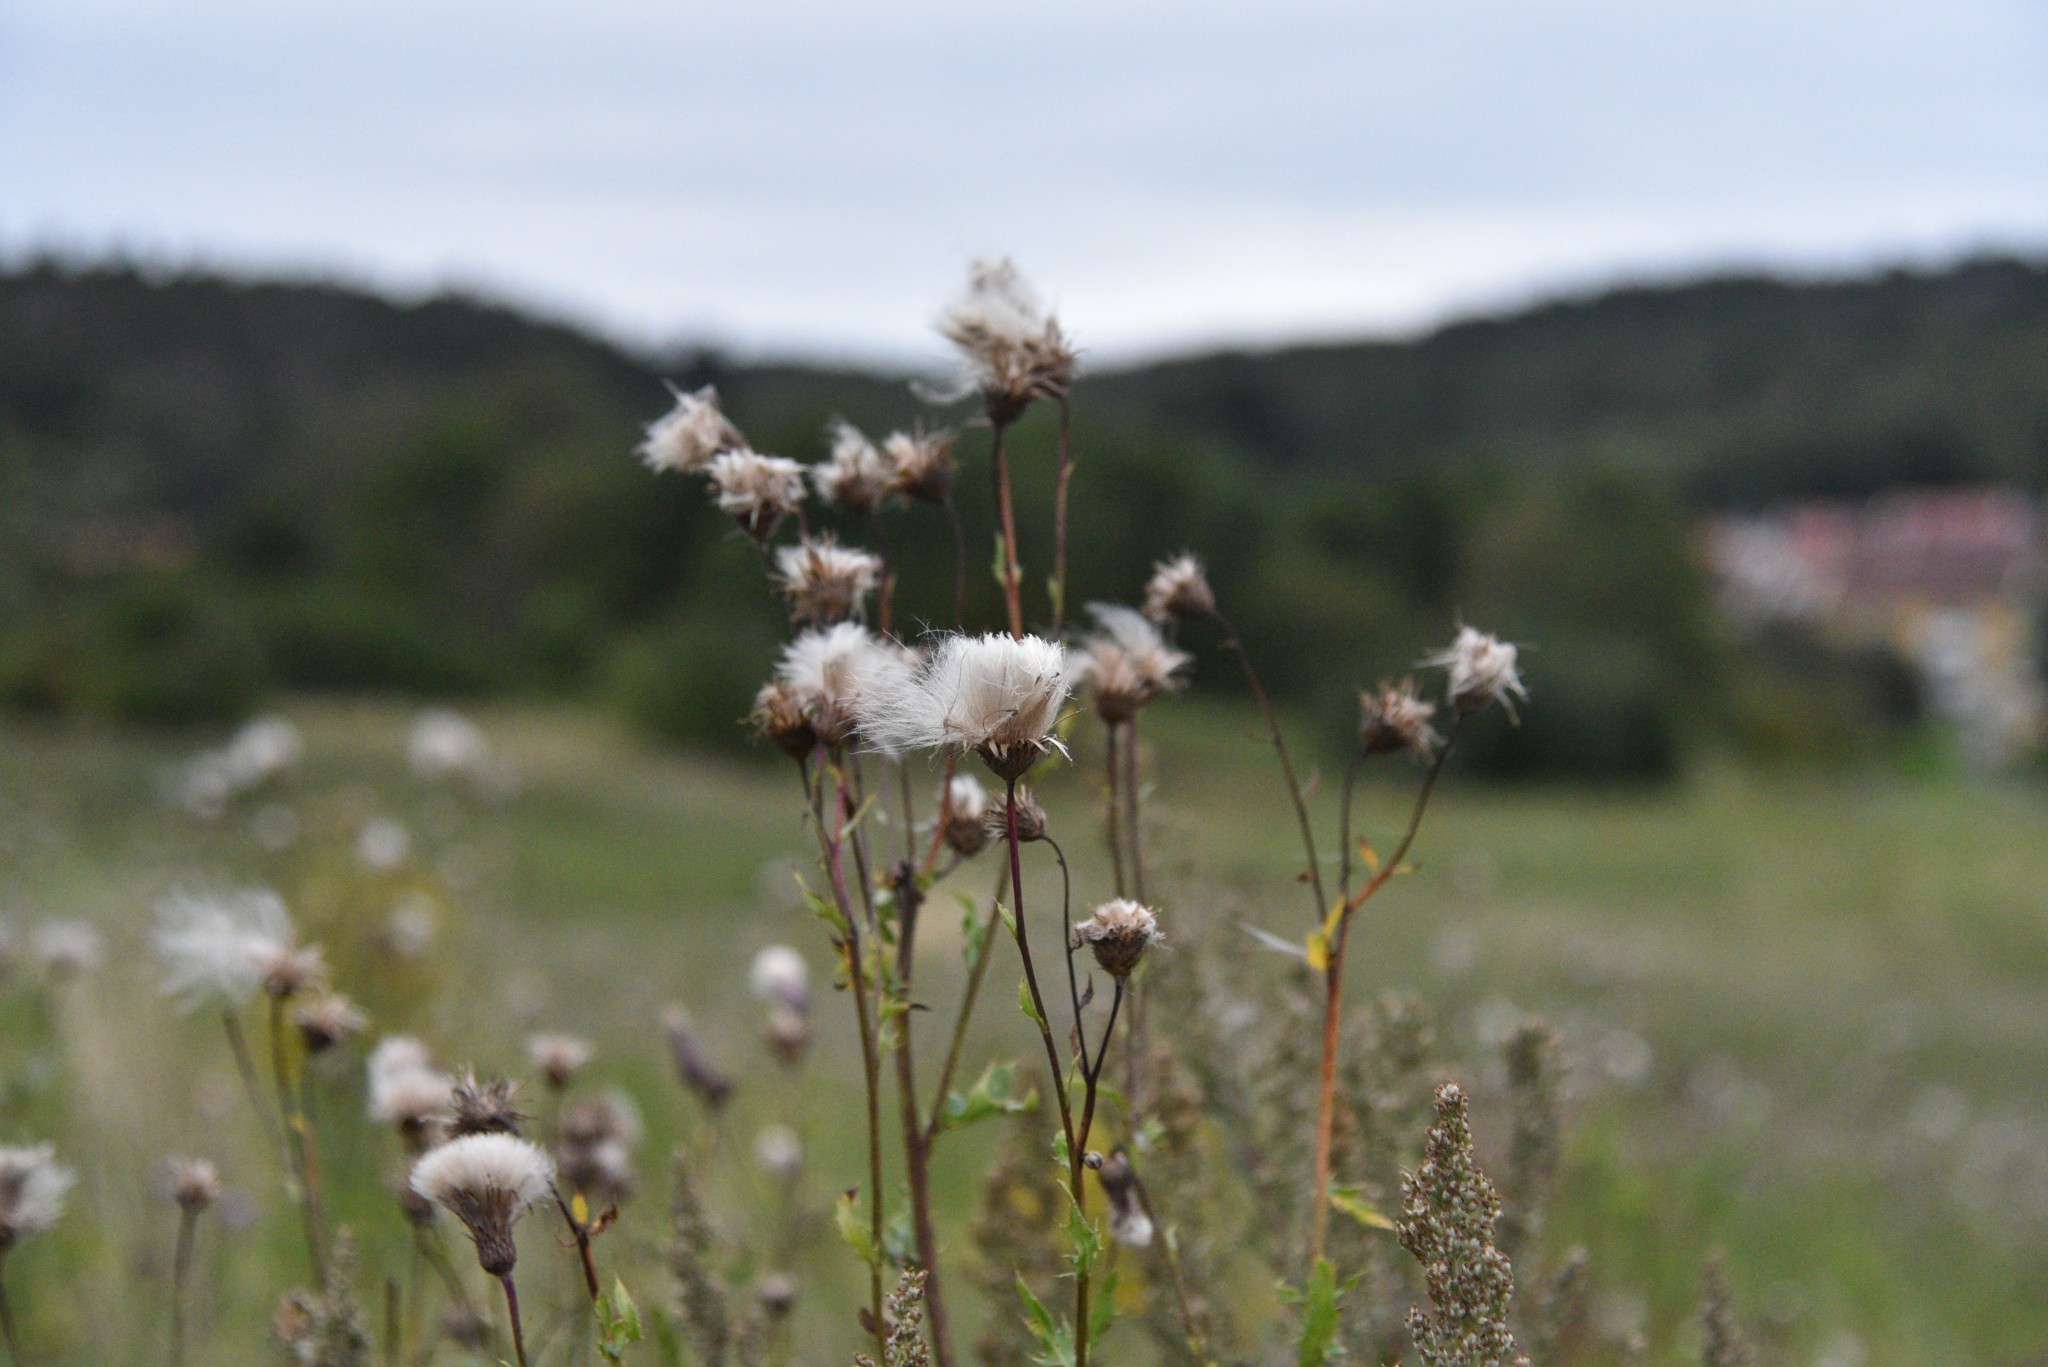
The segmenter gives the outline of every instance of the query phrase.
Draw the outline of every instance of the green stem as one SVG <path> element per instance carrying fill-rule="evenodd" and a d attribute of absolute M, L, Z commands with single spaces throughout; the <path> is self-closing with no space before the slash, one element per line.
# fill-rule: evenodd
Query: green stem
<path fill-rule="evenodd" d="M 1217 608 L 1209 613 L 1225 633 L 1224 646 L 1236 656 L 1264 720 L 1281 765 L 1295 813 L 1307 860 L 1307 877 L 1315 902 L 1316 923 L 1320 924 L 1329 911 L 1317 855 L 1313 828 L 1305 797 L 1274 709 L 1236 629 Z"/>

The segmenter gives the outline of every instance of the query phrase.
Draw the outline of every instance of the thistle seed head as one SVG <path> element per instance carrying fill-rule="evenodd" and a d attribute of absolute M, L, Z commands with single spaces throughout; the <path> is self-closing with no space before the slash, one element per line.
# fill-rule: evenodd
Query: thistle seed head
<path fill-rule="evenodd" d="M 1130 899 L 1117 898 L 1099 905 L 1088 920 L 1077 924 L 1074 929 L 1078 941 L 1089 946 L 1098 964 L 1115 979 L 1122 981 L 1137 967 L 1147 948 L 1160 940 L 1156 915 L 1152 910 Z"/>
<path fill-rule="evenodd" d="M 874 443 L 850 423 L 840 418 L 829 429 L 831 443 L 828 459 L 809 471 L 819 497 L 839 511 L 859 515 L 875 513 L 894 489 L 895 475 L 890 463 Z"/>
<path fill-rule="evenodd" d="M 828 532 L 777 549 L 775 581 L 795 623 L 824 626 L 850 618 L 864 619 L 866 598 L 879 586 L 882 570 L 881 557 L 865 550 L 843 546 Z"/>
<path fill-rule="evenodd" d="M 553 1162 L 537 1145 L 507 1133 L 475 1133 L 456 1138 L 426 1154 L 415 1164 L 408 1183 L 413 1192 L 448 1209 L 464 1225 L 476 1247 L 480 1266 L 491 1276 L 504 1276 L 513 1270 L 517 1254 L 511 1230 L 518 1219 L 552 1190 L 555 1174 Z"/>
<path fill-rule="evenodd" d="M 210 1161 L 200 1158 L 180 1158 L 171 1160 L 168 1170 L 168 1188 L 170 1197 L 181 1210 L 194 1213 L 205 1209 L 221 1196 L 222 1184 L 216 1166 Z"/>
<path fill-rule="evenodd" d="M 769 540 L 785 518 L 799 511 L 805 496 L 804 468 L 794 461 L 740 448 L 723 452 L 711 460 L 707 468 L 714 487 L 714 501 L 721 510 L 733 516 L 744 531 L 758 543 Z"/>
<path fill-rule="evenodd" d="M 867 734 L 865 708 L 872 698 L 899 690 L 915 671 L 915 658 L 903 648 L 880 638 L 859 625 L 843 622 L 828 628 L 807 630 L 786 646 L 776 671 L 780 681 L 789 685 L 800 709 L 818 739 L 829 746 L 839 747 Z"/>
<path fill-rule="evenodd" d="M 692 393 L 677 393 L 673 409 L 649 426 L 637 452 L 654 471 L 690 472 L 705 469 L 720 453 L 745 447 L 744 435 L 721 412 L 715 387 L 707 386 Z"/>
<path fill-rule="evenodd" d="M 948 847 L 963 858 L 972 857 L 987 845 L 991 836 L 989 794 L 980 782 L 968 774 L 956 774 L 948 781 L 942 794 L 941 837 Z"/>
<path fill-rule="evenodd" d="M 973 750 L 1005 781 L 1021 778 L 1045 753 L 1065 750 L 1054 731 L 1071 685 L 1063 647 L 1041 637 L 947 635 L 921 666 L 910 673 L 886 680 L 854 700 L 862 736 L 876 748 L 897 753 L 913 749 Z"/>
<path fill-rule="evenodd" d="M 589 1042 L 578 1037 L 560 1033 L 540 1033 L 528 1038 L 527 1047 L 529 1062 L 546 1085 L 557 1092 L 563 1090 L 590 1061 L 594 1052 Z"/>
<path fill-rule="evenodd" d="M 0 1148 L 0 1254 L 13 1247 L 23 1236 L 48 1230 L 63 1213 L 65 1196 L 76 1179 L 73 1171 L 55 1162 L 53 1145 L 43 1143 L 29 1146 Z"/>
<path fill-rule="evenodd" d="M 989 419 L 1000 427 L 1014 421 L 1035 399 L 1064 399 L 1076 373 L 1077 354 L 1057 323 L 1044 309 L 1012 263 L 1000 260 L 973 262 L 967 292 L 940 317 L 938 331 L 962 351 L 972 382 L 980 391 Z"/>
<path fill-rule="evenodd" d="M 1172 620 L 1183 621 L 1212 615 L 1216 608 L 1216 599 L 1201 561 L 1191 553 L 1184 554 L 1156 564 L 1145 591 L 1142 608 L 1144 615 L 1162 623 Z"/>
<path fill-rule="evenodd" d="M 1383 681 L 1377 689 L 1363 691 L 1360 696 L 1360 743 L 1364 753 L 1371 755 L 1406 752 L 1427 757 L 1441 740 L 1429 723 L 1436 707 L 1417 697 L 1412 679 L 1404 678 L 1397 686 Z"/>
<path fill-rule="evenodd" d="M 809 979 L 807 965 L 801 953 L 791 947 L 777 944 L 764 947 L 754 957 L 749 970 L 750 989 L 758 999 L 799 1014 L 809 1010 Z"/>
<path fill-rule="evenodd" d="M 1448 699 L 1459 715 L 1471 715 L 1498 701 L 1513 719 L 1515 701 L 1529 696 L 1517 672 L 1517 646 L 1463 625 L 1451 645 L 1422 662 L 1427 665 L 1445 667 L 1449 670 Z"/>
<path fill-rule="evenodd" d="M 518 1136 L 522 1125 L 529 1117 L 515 1105 L 515 1085 L 504 1077 L 479 1080 L 473 1069 L 465 1069 L 453 1088 L 451 1103 L 452 1119 L 448 1131 L 453 1138 L 494 1133 Z"/>
<path fill-rule="evenodd" d="M 904 496 L 931 504 L 944 504 L 951 495 L 957 467 L 953 453 L 954 435 L 949 431 L 928 432 L 893 432 L 882 442 L 882 453 L 890 467 L 893 487 Z"/>
<path fill-rule="evenodd" d="M 344 995 L 324 991 L 296 1005 L 291 1018 L 308 1053 L 317 1055 L 355 1036 L 367 1027 L 369 1018 Z"/>
<path fill-rule="evenodd" d="M 1159 694 L 1183 686 L 1179 673 L 1193 660 L 1191 655 L 1168 644 L 1158 627 L 1139 611 L 1117 605 L 1094 603 L 1088 609 L 1101 628 L 1083 640 L 1076 675 L 1077 684 L 1092 695 L 1098 714 L 1111 725 L 1127 721 Z"/>

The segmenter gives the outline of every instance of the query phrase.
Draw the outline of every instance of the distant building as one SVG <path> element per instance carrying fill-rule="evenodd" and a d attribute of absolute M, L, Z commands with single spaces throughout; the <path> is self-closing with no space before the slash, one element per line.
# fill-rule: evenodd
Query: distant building
<path fill-rule="evenodd" d="M 1931 709 L 1956 724 L 1967 758 L 1984 768 L 2001 766 L 2041 745 L 2048 716 L 2038 661 L 2044 585 L 2042 509 L 2027 494 L 2003 487 L 1897 491 L 1861 504 L 1815 502 L 1790 505 L 1762 515 L 1713 519 L 1706 527 L 1707 553 L 1731 616 L 1750 623 L 1800 620 L 1845 643 L 1884 642 L 1921 671 Z"/>

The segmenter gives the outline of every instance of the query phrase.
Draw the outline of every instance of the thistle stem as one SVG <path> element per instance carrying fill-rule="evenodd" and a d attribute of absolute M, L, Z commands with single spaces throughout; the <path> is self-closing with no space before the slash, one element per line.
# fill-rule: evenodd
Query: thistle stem
<path fill-rule="evenodd" d="M 956 632 L 964 630 L 967 584 L 967 555 L 965 531 L 957 504 L 949 491 L 944 500 L 943 505 L 951 529 L 954 546 L 955 613 L 954 628 Z"/>
<path fill-rule="evenodd" d="M 27 1359 L 22 1352 L 11 1306 L 5 1291 L 4 1278 L 0 1278 L 0 1342 L 4 1342 L 12 1367 L 27 1367 Z M 0 1253 L 0 1263 L 4 1263 L 4 1253 Z"/>
<path fill-rule="evenodd" d="M 198 1209 L 181 1204 L 174 1247 L 171 1280 L 169 1367 L 181 1367 L 184 1360 L 186 1325 L 185 1293 L 195 1236 Z"/>
<path fill-rule="evenodd" d="M 529 1367 L 524 1341 L 523 1329 L 517 1292 L 512 1274 L 508 1272 L 500 1277 L 512 1331 L 517 1367 Z"/>
<path fill-rule="evenodd" d="M 1225 634 L 1224 647 L 1235 654 L 1261 713 L 1278 756 L 1294 807 L 1307 861 L 1308 880 L 1315 902 L 1315 916 L 1319 925 L 1328 912 L 1312 824 L 1305 797 L 1275 712 L 1237 631 L 1220 610 L 1211 608 L 1210 614 Z"/>
<path fill-rule="evenodd" d="M 929 1168 L 933 1140 L 920 1123 L 911 1026 L 914 1013 L 906 1010 L 898 1019 L 899 1038 L 896 1050 L 897 1087 L 907 1183 L 919 1260 L 925 1273 L 925 1309 L 937 1367 L 951 1367 L 951 1348 L 940 1285 L 937 1238 L 931 1211 Z M 897 978 L 907 1003 L 912 989 L 916 921 L 920 894 L 908 859 L 898 891 L 900 915 L 897 954 Z M 906 779 L 904 793 L 907 824 L 909 793 Z M 906 844 L 912 838 L 906 829 Z"/>
<path fill-rule="evenodd" d="M 1127 886 L 1120 813 L 1121 789 L 1119 773 L 1120 761 L 1119 734 L 1123 724 L 1112 722 L 1107 728 L 1105 754 L 1108 793 L 1106 818 L 1107 840 L 1112 858 L 1114 890 L 1119 898 L 1127 896 Z"/>
<path fill-rule="evenodd" d="M 1000 920 L 1000 906 L 1006 871 L 999 870 L 991 907 L 977 953 L 969 969 L 969 976 L 955 1022 L 945 1061 L 939 1074 L 935 1097 L 926 1130 L 927 1136 L 936 1136 L 943 1117 L 945 1101 L 963 1050 L 967 1028 L 992 956 L 996 928 Z"/>
<path fill-rule="evenodd" d="M 1052 580 L 1052 609 L 1050 638 L 1059 638 L 1064 613 L 1067 577 L 1068 494 L 1072 471 L 1070 432 L 1070 402 L 1063 396 L 1059 401 L 1058 437 L 1056 451 L 1057 472 L 1055 490 L 1054 529 L 1054 566 Z"/>
<path fill-rule="evenodd" d="M 1463 719 L 1459 717 L 1433 760 L 1413 806 L 1404 835 L 1391 857 L 1384 861 L 1354 898 L 1346 894 L 1328 953 L 1314 1157 L 1311 1266 L 1324 1255 L 1331 1171 L 1337 1056 L 1341 1033 L 1343 971 L 1351 924 L 1356 911 L 1388 881 L 1401 866 L 1418 833 L 1433 790 L 1457 738 Z M 1344 837 L 1348 844 L 1350 792 L 1358 767 L 1354 762 L 1347 777 L 1343 806 Z M 1341 874 L 1348 894 L 1349 867 L 1348 850 Z"/>
<path fill-rule="evenodd" d="M 1148 903 L 1144 871 L 1140 814 L 1141 780 L 1139 758 L 1137 721 L 1135 716 L 1122 726 L 1125 754 L 1124 775 L 1125 829 L 1134 895 L 1139 902 Z"/>
<path fill-rule="evenodd" d="M 595 1266 L 590 1229 L 587 1223 L 579 1219 L 558 1189 L 554 1193 L 557 1206 L 574 1240 L 587 1293 L 593 1305 L 600 1299 L 601 1291 Z"/>
<path fill-rule="evenodd" d="M 308 1139 L 309 1127 L 295 1100 L 290 1078 L 284 1016 L 286 997 L 271 993 L 268 1010 L 271 1058 L 279 1113 L 287 1139 L 284 1146 L 293 1199 L 298 1206 L 315 1284 L 325 1285 L 325 1263 L 321 1224 L 311 1185 Z"/>
<path fill-rule="evenodd" d="M 1021 639 L 1024 634 L 1020 588 L 1021 574 L 1010 477 L 1005 441 L 1007 423 L 997 422 L 993 425 L 992 463 L 995 492 L 1004 551 L 1003 586 L 1008 624 L 1012 637 Z"/>
<path fill-rule="evenodd" d="M 1051 1089 L 1058 1104 L 1067 1151 L 1072 1200 L 1078 1212 L 1085 1216 L 1084 1170 L 1058 1050 L 1048 1024 L 1044 1000 L 1037 981 L 1030 950 L 1022 892 L 1020 847 L 1015 799 L 1016 779 L 1007 779 L 1006 830 L 1011 877 L 1016 940 L 1034 1013 L 1048 1060 Z M 1076 1273 L 1075 1367 L 1087 1367 L 1089 1278 L 1085 1273 Z"/>

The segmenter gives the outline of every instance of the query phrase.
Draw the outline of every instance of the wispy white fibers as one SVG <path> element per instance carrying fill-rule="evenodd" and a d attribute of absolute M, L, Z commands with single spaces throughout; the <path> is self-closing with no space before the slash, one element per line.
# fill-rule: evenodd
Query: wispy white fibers
<path fill-rule="evenodd" d="M 855 701 L 862 737 L 876 748 L 899 752 L 913 749 L 974 750 L 1003 778 L 1018 778 L 1045 752 L 1064 749 L 1053 731 L 1071 687 L 1064 647 L 1037 636 L 945 636 L 922 666 L 906 677 L 865 693 Z"/>

